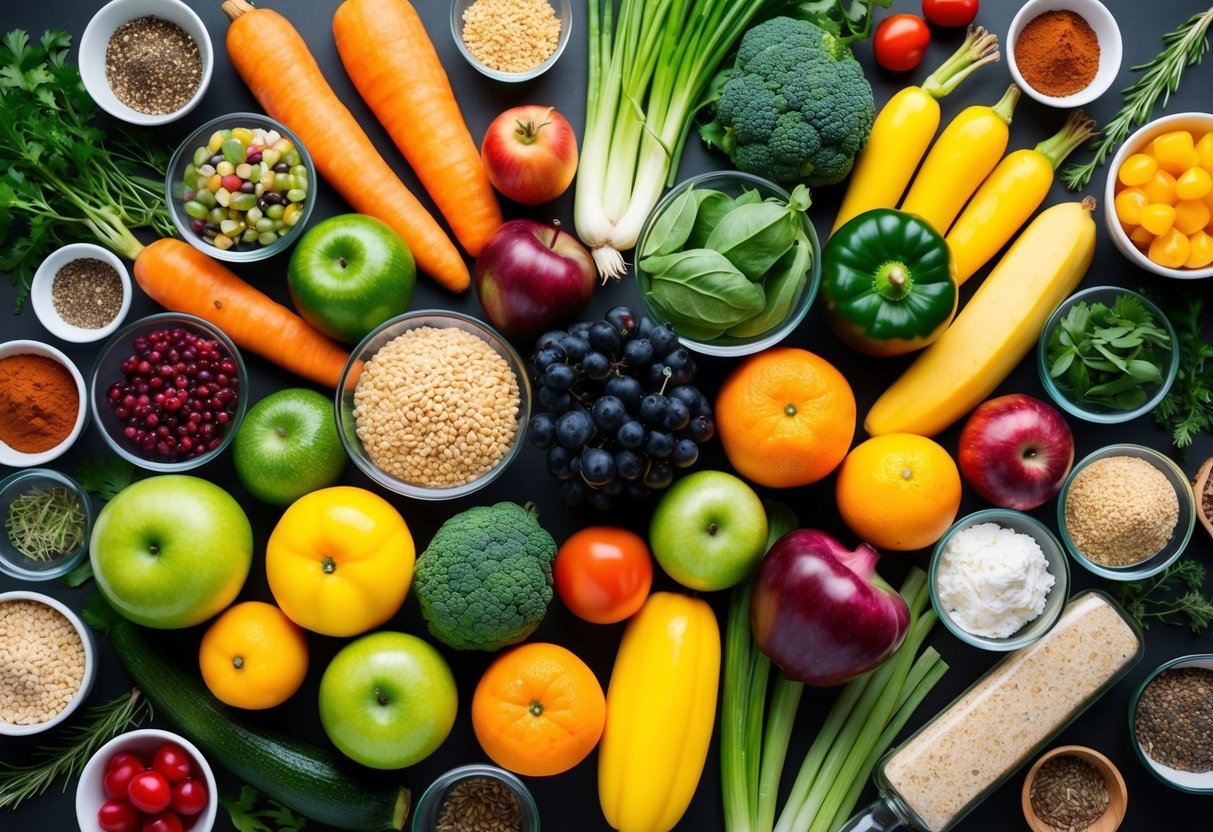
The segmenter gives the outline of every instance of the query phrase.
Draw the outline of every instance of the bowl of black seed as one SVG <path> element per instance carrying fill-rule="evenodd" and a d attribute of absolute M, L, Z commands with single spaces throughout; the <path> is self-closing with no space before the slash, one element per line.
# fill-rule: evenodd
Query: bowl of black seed
<path fill-rule="evenodd" d="M 1127 789 L 1123 778 L 1116 766 L 1102 753 L 1084 746 L 1068 745 L 1052 749 L 1040 757 L 1027 772 L 1021 795 L 1024 817 L 1033 832 L 1115 832 L 1120 826 L 1127 811 Z"/>
<path fill-rule="evenodd" d="M 108 249 L 89 243 L 76 243 L 64 246 L 51 253 L 39 266 L 31 283 L 30 302 L 39 321 L 54 336 L 68 342 L 88 344 L 108 336 L 118 328 L 128 313 L 132 297 L 132 285 L 126 266 L 118 256 Z"/>
<path fill-rule="evenodd" d="M 413 812 L 411 823 L 411 832 L 539 832 L 540 827 L 537 807 L 529 791 L 519 778 L 500 768 L 485 764 L 470 764 L 450 770 L 433 782 L 422 795 Z"/>
<path fill-rule="evenodd" d="M 1213 654 L 1194 654 L 1176 658 L 1160 666 L 1145 679 L 1130 703 L 1129 721 L 1136 751 L 1143 764 L 1162 782 L 1181 791 L 1197 794 L 1213 794 Z"/>
<path fill-rule="evenodd" d="M 176 120 L 191 111 L 204 95 L 213 71 L 213 48 L 204 24 L 197 14 L 181 0 L 112 0 L 94 15 L 80 39 L 79 66 L 83 82 L 90 96 L 104 110 L 122 121 L 143 126 L 161 125 Z"/>

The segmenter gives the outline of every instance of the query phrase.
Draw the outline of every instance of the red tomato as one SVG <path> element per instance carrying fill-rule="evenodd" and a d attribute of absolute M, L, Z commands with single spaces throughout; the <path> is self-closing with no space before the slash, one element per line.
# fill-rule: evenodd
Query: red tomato
<path fill-rule="evenodd" d="M 925 18 L 932 24 L 943 27 L 963 27 L 972 23 L 978 12 L 979 0 L 923 0 L 922 7 Z"/>
<path fill-rule="evenodd" d="M 153 759 L 152 769 L 161 773 L 171 783 L 181 782 L 191 775 L 191 760 L 187 752 L 178 744 L 169 742 L 162 745 L 158 748 Z"/>
<path fill-rule="evenodd" d="M 132 762 L 138 765 L 141 769 L 146 767 L 141 759 L 135 754 L 128 752 L 119 752 L 111 756 L 106 766 L 106 771 L 112 770 L 124 762 Z"/>
<path fill-rule="evenodd" d="M 127 800 L 115 800 L 111 799 L 103 803 L 98 812 L 98 825 L 102 832 L 140 832 L 141 815 Z"/>
<path fill-rule="evenodd" d="M 171 809 L 180 815 L 189 816 L 195 815 L 201 812 L 206 808 L 208 801 L 208 794 L 206 784 L 201 780 L 190 778 L 173 785 L 172 792 Z"/>
<path fill-rule="evenodd" d="M 873 45 L 876 62 L 883 68 L 893 71 L 907 71 L 914 68 L 921 62 L 930 39 L 929 28 L 923 19 L 913 14 L 897 14 L 887 18 L 879 24 L 873 37 Z"/>
<path fill-rule="evenodd" d="M 183 832 L 183 824 L 179 817 L 171 811 L 167 811 L 145 819 L 143 823 L 141 832 Z"/>
<path fill-rule="evenodd" d="M 157 771 L 147 770 L 137 774 L 132 778 L 128 790 L 128 798 L 135 808 L 145 813 L 152 814 L 162 812 L 169 807 L 171 800 L 171 787 L 164 775 Z"/>
<path fill-rule="evenodd" d="M 126 755 L 130 759 L 123 759 L 109 765 L 104 776 L 103 784 L 106 797 L 112 800 L 126 800 L 130 783 L 135 776 L 145 770 L 142 762 L 132 755 Z"/>
<path fill-rule="evenodd" d="M 590 622 L 606 624 L 622 621 L 638 610 L 648 596 L 653 574 L 652 558 L 647 545 L 641 537 L 627 530 L 613 527 L 599 526 L 585 528 L 568 538 L 560 548 L 554 566 L 555 587 L 565 605 L 576 615 Z"/>

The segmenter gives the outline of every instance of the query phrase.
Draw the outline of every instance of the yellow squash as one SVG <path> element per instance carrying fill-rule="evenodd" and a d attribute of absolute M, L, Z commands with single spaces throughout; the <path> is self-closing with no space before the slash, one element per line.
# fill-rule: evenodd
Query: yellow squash
<path fill-rule="evenodd" d="M 608 689 L 606 725 L 599 749 L 599 794 L 604 816 L 610 825 L 621 832 L 668 832 L 677 824 L 689 804 L 702 774 L 714 724 L 721 655 L 719 627 L 708 603 L 679 594 L 660 592 L 652 594 L 625 630 Z"/>
<path fill-rule="evenodd" d="M 1091 216 L 1096 201 L 1089 197 L 1080 202 L 1063 203 L 1046 209 L 1025 229 L 945 333 L 930 345 L 870 409 L 864 427 L 872 437 L 901 431 L 930 437 L 944 430 L 988 396 L 1032 348 L 1048 315 L 1079 285 L 1092 260 L 1097 229 Z"/>
<path fill-rule="evenodd" d="M 1007 147 L 1011 118 L 1020 93 L 1018 87 L 1012 84 L 1002 99 L 994 106 L 971 106 L 962 111 L 943 131 L 931 149 L 903 202 L 901 210 L 922 217 L 941 234 L 945 234 L 961 209 L 997 164 Z"/>
<path fill-rule="evenodd" d="M 947 95 L 977 68 L 998 59 L 998 38 L 979 26 L 970 30 L 962 46 L 920 86 L 912 86 L 901 90 L 888 101 L 876 118 L 866 147 L 857 160 L 839 213 L 834 224 L 833 231 L 860 214 L 876 208 L 895 208 L 937 130 L 940 119 L 939 99 Z"/>
<path fill-rule="evenodd" d="M 1008 154 L 982 184 L 947 234 L 957 284 L 961 285 L 995 255 L 1014 235 L 1044 200 L 1054 180 L 1054 172 L 1068 154 L 1094 134 L 1095 123 L 1080 110 L 1072 112 L 1065 125 L 1056 135 L 1030 149 L 1021 149 Z"/>

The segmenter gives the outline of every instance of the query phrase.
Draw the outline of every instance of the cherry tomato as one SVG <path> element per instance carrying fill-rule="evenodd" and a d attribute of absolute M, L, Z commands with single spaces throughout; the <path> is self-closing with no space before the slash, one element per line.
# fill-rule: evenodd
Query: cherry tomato
<path fill-rule="evenodd" d="M 882 67 L 891 71 L 907 71 L 914 68 L 921 62 L 930 39 L 929 29 L 923 18 L 910 14 L 897 14 L 887 18 L 879 24 L 873 37 L 873 45 L 876 62 Z"/>
<path fill-rule="evenodd" d="M 127 762 L 132 762 L 138 765 L 141 769 L 146 768 L 141 758 L 134 754 L 129 752 L 119 752 L 111 756 L 106 766 L 106 771 L 112 770 L 122 763 Z"/>
<path fill-rule="evenodd" d="M 103 832 L 140 832 L 141 815 L 129 801 L 110 799 L 103 803 L 98 812 L 98 825 Z"/>
<path fill-rule="evenodd" d="M 162 745 L 158 748 L 153 759 L 152 769 L 161 773 L 171 783 L 181 782 L 191 775 L 191 760 L 187 752 L 178 744 L 169 742 Z"/>
<path fill-rule="evenodd" d="M 641 607 L 649 593 L 653 572 L 652 559 L 647 545 L 641 537 L 625 529 L 602 526 L 584 528 L 568 538 L 560 548 L 554 566 L 554 580 L 556 589 L 565 605 L 576 615 L 593 623 L 614 623 L 626 619 Z"/>
<path fill-rule="evenodd" d="M 171 787 L 164 775 L 157 771 L 148 770 L 136 774 L 130 782 L 128 790 L 129 799 L 136 809 L 148 814 L 153 814 L 162 812 L 170 806 L 172 794 Z"/>
<path fill-rule="evenodd" d="M 175 784 L 172 789 L 171 809 L 180 815 L 191 816 L 202 812 L 207 806 L 209 797 L 205 783 L 201 780 L 190 778 Z"/>
<path fill-rule="evenodd" d="M 168 811 L 146 818 L 143 823 L 141 832 L 183 832 L 183 825 L 181 820 L 173 811 Z"/>
<path fill-rule="evenodd" d="M 135 776 L 145 770 L 142 762 L 132 755 L 126 755 L 127 759 L 123 759 L 109 765 L 103 779 L 103 784 L 106 797 L 112 800 L 126 800 L 130 783 Z"/>
<path fill-rule="evenodd" d="M 932 24 L 943 27 L 963 27 L 972 23 L 978 13 L 979 5 L 979 0 L 923 0 L 922 7 L 925 18 Z"/>

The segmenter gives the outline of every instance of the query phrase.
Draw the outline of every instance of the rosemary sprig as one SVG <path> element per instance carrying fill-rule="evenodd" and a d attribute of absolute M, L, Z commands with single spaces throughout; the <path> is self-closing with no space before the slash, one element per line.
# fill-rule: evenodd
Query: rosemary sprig
<path fill-rule="evenodd" d="M 1124 140 L 1135 127 L 1145 123 L 1150 117 L 1160 97 L 1165 110 L 1169 97 L 1178 87 L 1185 68 L 1199 63 L 1209 48 L 1207 33 L 1213 21 L 1213 7 L 1204 12 L 1194 15 L 1176 29 L 1164 35 L 1162 51 L 1148 62 L 1131 67 L 1131 71 L 1143 73 L 1134 83 L 1122 91 L 1124 105 L 1091 146 L 1094 156 L 1087 164 L 1068 164 L 1061 175 L 1067 187 L 1073 191 L 1081 190 L 1088 184 L 1095 171 Z"/>
<path fill-rule="evenodd" d="M 62 485 L 48 488 L 34 488 L 16 497 L 9 506 L 5 526 L 10 543 L 21 554 L 30 560 L 44 563 L 76 551 L 83 544 L 86 525 L 84 509 L 79 497 L 72 491 Z"/>
<path fill-rule="evenodd" d="M 135 688 L 119 697 L 89 709 L 80 721 L 61 731 L 52 742 L 35 750 L 32 756 L 34 761 L 25 765 L 16 765 L 0 762 L 0 810 L 13 809 L 26 800 L 43 794 L 58 778 L 65 778 L 64 791 L 72 780 L 79 776 L 88 761 L 99 748 L 115 736 L 128 728 L 136 726 L 151 715 L 151 707 L 139 689 Z"/>

